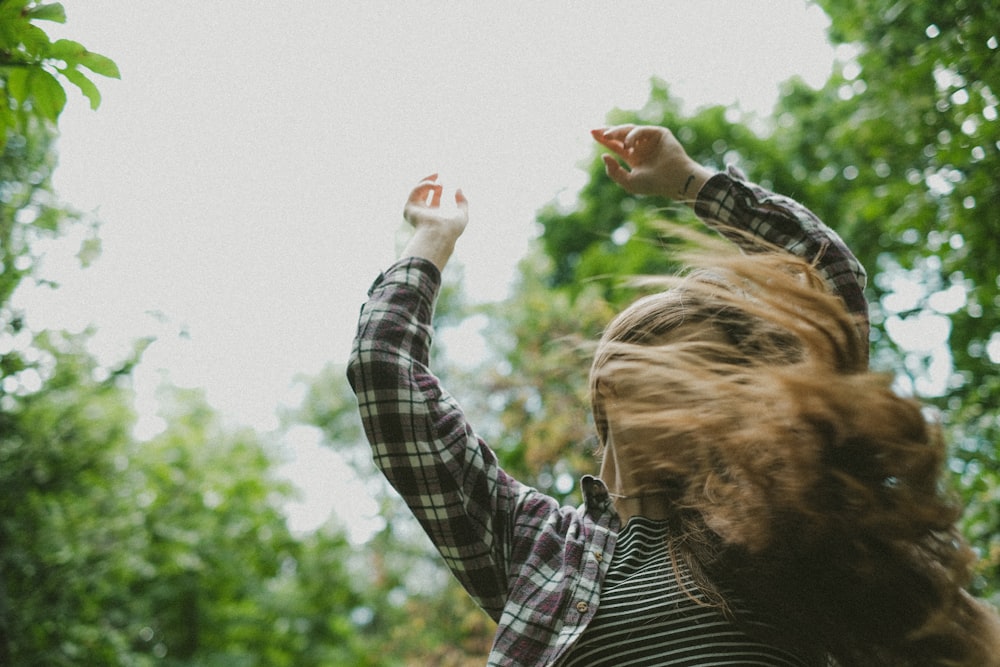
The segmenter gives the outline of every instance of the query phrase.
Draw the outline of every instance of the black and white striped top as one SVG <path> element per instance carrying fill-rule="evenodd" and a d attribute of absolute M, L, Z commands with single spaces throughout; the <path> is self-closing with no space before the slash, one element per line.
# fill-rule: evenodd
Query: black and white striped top
<path fill-rule="evenodd" d="M 690 573 L 681 560 L 676 563 L 681 575 L 676 574 L 666 547 L 666 523 L 633 516 L 619 535 L 614 557 L 606 576 L 597 614 L 560 665 L 564 667 L 650 667 L 657 666 L 702 667 L 717 666 L 804 667 L 805 663 L 784 651 L 761 643 L 740 630 L 715 607 L 700 604 L 691 598 L 700 596 Z"/>

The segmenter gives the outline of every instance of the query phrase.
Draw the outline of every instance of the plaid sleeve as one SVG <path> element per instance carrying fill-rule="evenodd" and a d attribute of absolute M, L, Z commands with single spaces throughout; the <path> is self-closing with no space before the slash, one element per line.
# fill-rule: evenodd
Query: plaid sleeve
<path fill-rule="evenodd" d="M 440 273 L 434 265 L 417 257 L 399 261 L 377 279 L 362 310 L 348 368 L 348 377 L 359 403 L 362 421 L 378 467 L 404 499 L 449 566 L 468 592 L 495 619 L 499 618 L 506 596 L 506 553 L 509 549 L 508 530 L 520 485 L 500 470 L 494 453 L 473 432 L 457 402 L 442 387 L 427 366 L 432 335 L 431 323 L 434 303 L 440 284 Z"/>
<path fill-rule="evenodd" d="M 863 340 L 868 341 L 869 323 L 868 305 L 864 293 L 867 278 L 866 271 L 837 233 L 825 225 L 813 212 L 791 198 L 776 194 L 746 180 L 738 170 L 732 167 L 725 173 L 716 174 L 706 182 L 699 193 L 695 208 L 696 214 L 707 224 L 748 251 L 760 250 L 752 241 L 756 237 L 771 245 L 780 247 L 815 264 L 818 271 L 833 291 L 839 296 L 856 319 Z"/>

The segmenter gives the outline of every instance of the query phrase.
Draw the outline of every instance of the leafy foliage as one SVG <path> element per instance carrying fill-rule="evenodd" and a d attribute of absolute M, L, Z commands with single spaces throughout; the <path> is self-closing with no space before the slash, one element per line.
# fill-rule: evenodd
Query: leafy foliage
<path fill-rule="evenodd" d="M 322 433 L 324 442 L 348 462 L 379 504 L 383 526 L 363 545 L 355 546 L 352 560 L 360 566 L 353 573 L 351 589 L 357 591 L 350 601 L 348 617 L 363 621 L 354 628 L 353 644 L 366 650 L 370 658 L 352 663 L 344 661 L 335 664 L 382 665 L 432 664 L 459 667 L 484 664 L 495 625 L 472 601 L 445 568 L 431 544 L 405 505 L 374 467 L 369 448 L 363 436 L 356 401 L 348 385 L 344 367 L 332 364 L 316 377 L 306 378 L 307 392 L 300 408 L 287 416 L 291 422 L 316 426 Z M 452 283 L 445 299 L 439 302 L 437 326 L 444 327 L 446 322 L 460 320 L 465 309 L 459 288 Z M 465 383 L 455 368 L 443 363 L 436 367 L 442 370 L 450 387 Z M 301 596 L 318 596 L 317 587 L 306 577 Z"/>
<path fill-rule="evenodd" d="M 291 421 L 313 425 L 356 471 L 380 503 L 383 526 L 365 544 L 354 544 L 334 522 L 308 535 L 292 535 L 278 507 L 293 491 L 274 476 L 271 442 L 257 433 L 225 427 L 197 392 L 164 389 L 165 432 L 146 442 L 134 438 L 130 375 L 148 340 L 115 366 L 101 366 L 86 351 L 87 336 L 30 330 L 10 299 L 23 280 L 35 280 L 39 241 L 60 236 L 73 226 L 93 225 L 80 261 L 91 261 L 99 248 L 95 224 L 57 199 L 51 188 L 59 116 L 72 85 L 96 108 L 101 96 L 91 76 L 118 77 L 115 63 L 70 40 L 51 41 L 38 22 L 66 21 L 61 4 L 0 0 L 0 452 L 0 664 L 328 665 L 483 664 L 493 623 L 458 589 L 403 506 L 372 468 L 342 369 L 334 367 L 310 381 L 306 400 Z M 871 273 L 874 362 L 940 408 L 954 447 L 951 468 L 966 504 L 965 531 L 984 556 L 974 592 L 996 596 L 1000 590 L 1000 311 L 998 193 L 1000 59 L 996 58 L 1000 10 L 989 3 L 821 0 L 845 56 L 831 80 L 819 91 L 789 80 L 772 118 L 750 119 L 731 108 L 711 107 L 687 115 L 663 81 L 654 80 L 649 101 L 641 110 L 612 110 L 608 122 L 658 123 L 673 128 L 696 159 L 717 169 L 734 162 L 752 178 L 805 202 L 844 235 Z M 451 278 L 437 312 L 443 328 L 472 313 L 490 320 L 484 332 L 492 355 L 476 368 L 446 366 L 440 348 L 434 363 L 512 473 L 571 503 L 578 474 L 595 470 L 585 381 L 592 342 L 610 317 L 635 293 L 624 284 L 630 275 L 673 270 L 670 239 L 656 224 L 662 218 L 694 225 L 690 211 L 671 202 L 631 197 L 609 182 L 595 151 L 578 205 L 570 210 L 551 204 L 539 213 L 541 236 L 523 263 L 515 292 L 502 303 L 468 308 Z M 902 335 L 909 328 L 924 331 L 943 323 L 948 342 Z"/>
<path fill-rule="evenodd" d="M 983 556 L 973 592 L 995 598 L 1000 590 L 1000 434 L 998 284 L 996 276 L 997 186 L 998 132 L 997 9 L 982 3 L 958 2 L 932 10 L 917 2 L 859 3 L 831 0 L 822 3 L 832 18 L 831 39 L 842 45 L 843 58 L 829 82 L 818 91 L 797 80 L 789 81 L 771 118 L 750 118 L 733 108 L 709 107 L 686 115 L 664 81 L 653 79 L 649 102 L 641 110 L 612 110 L 608 123 L 653 123 L 671 127 L 697 161 L 720 170 L 731 163 L 762 184 L 804 201 L 843 235 L 870 272 L 874 365 L 899 374 L 901 387 L 940 407 L 953 448 L 950 465 L 967 508 L 962 528 Z M 446 353 L 436 364 L 478 428 L 513 475 L 569 502 L 578 501 L 573 484 L 580 474 L 596 470 L 586 392 L 590 347 L 609 318 L 637 293 L 625 286 L 631 276 L 675 270 L 669 254 L 675 240 L 663 235 L 658 220 L 697 225 L 688 209 L 669 201 L 629 196 L 607 179 L 596 150 L 586 167 L 591 177 L 571 209 L 551 203 L 538 214 L 541 235 L 520 268 L 520 278 L 509 300 L 463 311 L 451 300 L 438 324 L 447 325 L 469 312 L 489 318 L 485 334 L 492 356 L 472 369 L 445 367 Z M 901 324 L 939 322 L 947 320 L 948 340 L 903 336 Z M 395 506 L 385 514 L 398 537 L 404 535 L 406 512 Z M 421 562 L 419 550 L 406 552 L 413 563 Z"/>
<path fill-rule="evenodd" d="M 349 560 L 351 547 L 336 529 L 301 541 L 291 535 L 278 506 L 292 491 L 271 476 L 274 463 L 268 444 L 253 432 L 227 430 L 197 393 L 164 390 L 167 430 L 147 443 L 135 440 L 130 375 L 149 340 L 138 341 L 133 353 L 114 367 L 102 367 L 86 350 L 87 336 L 30 330 L 10 299 L 23 280 L 35 280 L 39 241 L 58 237 L 88 220 L 58 200 L 52 190 L 57 120 L 66 98 L 57 75 L 80 88 L 95 107 L 101 97 L 81 68 L 106 76 L 119 75 L 113 62 L 67 39 L 51 42 L 34 21 L 66 19 L 61 5 L 7 0 L 0 2 L 0 335 L 0 593 L 0 664 L 39 665 L 265 664 L 270 665 L 365 664 L 373 648 L 355 639 L 358 624 L 350 623 L 350 608 L 360 596 L 353 571 L 328 565 Z M 85 265 L 99 249 L 95 224 L 79 255 Z"/>
<path fill-rule="evenodd" d="M 146 442 L 135 439 L 130 374 L 150 340 L 137 341 L 134 352 L 114 367 L 103 367 L 85 350 L 89 336 L 30 330 L 10 300 L 24 280 L 43 281 L 36 273 L 38 243 L 89 221 L 58 200 L 52 190 L 57 122 L 66 98 L 61 81 L 78 86 L 96 108 L 101 96 L 81 68 L 106 76 L 118 76 L 114 63 L 67 39 L 51 42 L 34 21 L 66 19 L 61 5 L 1 0 L 0 5 L 0 134 L 0 461 L 0 664 L 24 665 L 348 665 L 465 664 L 481 661 L 490 632 L 481 626 L 488 621 L 465 596 L 455 595 L 419 533 L 393 528 L 391 523 L 367 545 L 352 545 L 341 528 L 333 523 L 305 536 L 292 535 L 279 506 L 293 495 L 288 483 L 273 478 L 275 459 L 269 441 L 250 431 L 226 428 L 198 392 L 164 388 L 161 398 L 166 431 Z M 332 442 L 357 443 L 360 433 L 356 408 L 340 372 L 337 381 L 315 385 L 301 414 L 329 434 Z M 95 222 L 79 256 L 85 265 L 100 251 Z M 413 624 L 422 608 L 455 624 Z"/>
<path fill-rule="evenodd" d="M 959 1 L 943 4 L 875 2 L 861 9 L 855 3 L 831 0 L 820 3 L 831 16 L 833 39 L 854 45 L 857 53 L 818 96 L 805 95 L 801 88 L 791 91 L 780 110 L 796 153 L 821 170 L 809 198 L 829 220 L 837 220 L 864 262 L 876 272 L 871 289 L 881 336 L 876 342 L 878 357 L 910 377 L 913 388 L 943 409 L 953 447 L 952 466 L 968 506 L 965 529 L 984 555 L 978 589 L 984 593 L 1000 593 L 1000 524 L 995 509 L 1000 481 L 1000 384 L 996 380 L 1000 354 L 1000 283 L 997 279 L 1000 187 L 993 175 L 1000 166 L 998 31 L 1000 9 L 994 4 Z M 925 328 L 936 321 L 948 332 L 947 347 L 934 349 Z M 929 368 L 939 358 L 945 359 L 942 382 L 931 382 Z M 908 329 L 917 333 L 904 341 L 902 332 Z M 909 294 L 897 292 L 899 285 L 907 286 Z"/>
<path fill-rule="evenodd" d="M 831 0 L 822 3 L 832 19 L 831 35 L 849 54 L 823 89 L 814 90 L 797 80 L 788 81 L 772 119 L 745 118 L 737 110 L 713 106 L 685 116 L 664 82 L 654 80 L 649 101 L 641 110 L 611 112 L 608 123 L 653 123 L 672 128 L 695 159 L 718 169 L 733 163 L 760 183 L 804 201 L 843 235 L 869 270 L 874 325 L 873 338 L 875 366 L 898 373 L 902 387 L 941 407 L 954 448 L 951 466 L 968 507 L 965 529 L 984 557 L 975 590 L 984 595 L 1000 591 L 1000 525 L 996 508 L 1000 490 L 1000 400 L 997 366 L 1000 361 L 1000 282 L 997 278 L 997 171 L 1000 152 L 997 129 L 1000 59 L 996 58 L 998 9 L 988 4 L 959 2 L 930 10 L 923 3 L 886 1 L 860 7 L 859 3 Z M 567 413 L 580 416 L 564 403 L 578 401 L 585 370 L 574 371 L 563 342 L 571 331 L 592 338 L 601 324 L 590 315 L 617 309 L 635 293 L 621 288 L 627 277 L 672 270 L 669 243 L 654 224 L 660 218 L 689 225 L 692 215 L 667 202 L 630 196 L 607 179 L 596 153 L 588 167 L 590 178 L 572 211 L 550 206 L 540 213 L 542 259 L 524 264 L 520 292 L 496 309 L 494 333 L 503 355 L 489 401 L 503 410 L 502 427 L 518 443 L 509 445 L 514 460 L 559 465 L 575 475 L 584 472 L 572 444 L 580 429 L 554 430 Z M 949 335 L 934 339 L 928 331 L 935 326 Z"/>
<path fill-rule="evenodd" d="M 55 125 L 67 101 L 66 93 L 58 77 L 62 77 L 80 90 L 94 110 L 100 105 L 101 97 L 98 88 L 83 70 L 102 76 L 120 78 L 120 73 L 116 64 L 105 56 L 88 50 L 80 43 L 65 39 L 51 41 L 46 33 L 36 22 L 45 21 L 64 23 L 67 17 L 60 3 L 41 4 L 33 0 L 6 0 L 0 4 L 0 79 L 6 103 L 0 105 L 0 150 L 6 140 L 9 131 L 19 134 L 24 132 L 26 125 L 41 120 Z"/>

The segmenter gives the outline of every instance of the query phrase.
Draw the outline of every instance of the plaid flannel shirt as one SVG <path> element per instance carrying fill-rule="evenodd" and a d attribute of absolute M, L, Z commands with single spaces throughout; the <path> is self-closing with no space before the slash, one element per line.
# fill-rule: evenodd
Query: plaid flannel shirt
<path fill-rule="evenodd" d="M 475 433 L 457 402 L 441 386 L 428 367 L 433 310 L 441 275 L 431 262 L 413 257 L 400 260 L 376 280 L 362 309 L 348 372 L 376 464 L 403 498 L 464 588 L 498 625 L 488 665 L 554 665 L 576 641 L 598 609 L 602 582 L 612 559 L 620 522 L 603 481 L 588 475 L 580 480 L 584 503 L 578 508 L 560 506 L 555 499 L 519 482 L 501 470 L 494 452 Z M 699 192 L 695 213 L 724 233 L 729 229 L 743 230 L 817 263 L 817 268 L 867 330 L 864 270 L 837 236 L 802 205 L 746 182 L 738 171 L 714 175 Z"/>

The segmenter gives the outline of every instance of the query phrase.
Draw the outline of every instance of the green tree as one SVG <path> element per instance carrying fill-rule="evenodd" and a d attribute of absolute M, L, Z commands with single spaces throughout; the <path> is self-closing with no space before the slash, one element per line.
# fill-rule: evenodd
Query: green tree
<path fill-rule="evenodd" d="M 1000 427 L 1000 283 L 997 279 L 1000 187 L 995 176 L 1000 165 L 1000 131 L 998 127 L 1000 80 L 1000 6 L 961 0 L 953 3 L 889 2 L 859 3 L 829 0 L 820 3 L 832 18 L 831 39 L 851 46 L 858 52 L 818 96 L 790 95 L 787 110 L 796 119 L 831 117 L 844 119 L 842 123 L 791 124 L 798 154 L 816 164 L 826 157 L 827 174 L 839 173 L 816 198 L 829 218 L 842 220 L 861 257 L 876 273 L 872 286 L 881 335 L 876 346 L 919 383 L 927 377 L 929 352 L 906 346 L 899 332 L 907 322 L 920 324 L 935 316 L 947 324 L 950 365 L 946 384 L 922 392 L 943 409 L 954 452 L 952 464 L 967 504 L 966 530 L 984 555 L 978 588 L 983 592 L 1000 593 Z M 909 299 L 894 293 L 900 284 L 919 287 Z M 823 132 L 830 155 L 821 154 L 815 141 Z"/>
<path fill-rule="evenodd" d="M 1000 317 L 997 274 L 998 194 L 998 33 L 1000 8 L 964 0 L 944 5 L 905 0 L 878 0 L 873 3 L 821 0 L 832 21 L 830 37 L 842 55 L 830 80 L 818 91 L 797 80 L 787 81 L 772 116 L 752 119 L 734 108 L 710 107 L 686 114 L 666 83 L 654 78 L 648 103 L 641 110 L 611 110 L 608 123 L 654 123 L 673 128 L 690 153 L 702 163 L 720 169 L 732 163 L 764 185 L 804 201 L 845 237 L 869 271 L 873 321 L 873 365 L 899 374 L 901 388 L 941 408 L 952 449 L 950 467 L 967 507 L 963 528 L 983 556 L 973 591 L 995 598 L 1000 590 L 1000 378 Z M 468 310 L 446 307 L 438 324 L 448 325 L 464 314 L 487 315 L 491 356 L 476 368 L 446 368 L 447 384 L 511 473 L 569 502 L 579 501 L 571 482 L 597 467 L 587 406 L 587 372 L 592 342 L 613 313 L 638 293 L 626 284 L 631 276 L 675 270 L 670 251 L 678 242 L 658 222 L 695 224 L 689 210 L 670 201 L 630 196 L 607 179 L 596 149 L 588 165 L 589 181 L 571 209 L 552 203 L 539 213 L 541 235 L 521 265 L 519 280 L 509 300 Z M 406 539 L 407 515 L 377 483 L 364 445 L 337 438 L 352 431 L 351 401 L 341 380 L 330 375 L 312 383 L 313 410 L 304 420 L 325 429 L 328 441 L 352 459 L 382 499 L 388 528 L 358 552 L 381 574 L 375 590 L 397 591 L 404 580 L 390 553 L 412 564 L 426 562 L 426 545 Z M 453 584 L 429 600 L 410 590 L 401 599 L 421 602 L 419 619 L 467 619 L 478 634 L 490 631 L 447 600 L 462 593 Z M 389 637 L 409 657 L 435 655 L 429 647 L 414 643 L 413 633 L 429 632 L 423 620 L 406 621 L 381 606 L 380 621 L 404 623 L 389 636 L 374 622 L 371 636 Z M 945 322 L 947 343 L 933 348 L 903 335 L 906 323 Z M 477 635 L 443 634 L 432 637 L 458 646 Z M 945 372 L 931 368 L 945 359 Z"/>
<path fill-rule="evenodd" d="M 147 442 L 131 444 L 127 468 L 119 474 L 119 491 L 132 499 L 136 543 L 119 605 L 127 614 L 131 637 L 137 638 L 135 652 L 167 660 L 167 664 L 202 664 L 291 665 L 296 663 L 297 639 L 281 606 L 274 601 L 277 594 L 293 577 L 302 546 L 290 533 L 278 505 L 292 493 L 288 484 L 273 477 L 274 457 L 267 443 L 250 429 L 226 429 L 198 391 L 165 389 L 163 415 L 168 427 L 163 433 Z"/>
<path fill-rule="evenodd" d="M 46 282 L 37 272 L 39 243 L 89 221 L 56 198 L 51 186 L 59 115 L 67 101 L 63 83 L 75 84 L 96 108 L 101 95 L 82 70 L 117 77 L 114 63 L 70 40 L 51 41 L 36 22 L 66 20 L 61 5 L 0 0 L 0 306 L 0 533 L 0 665 L 330 665 L 481 664 L 489 645 L 490 621 L 455 588 L 411 520 L 408 531 L 403 508 L 381 489 L 386 527 L 363 546 L 351 545 L 336 522 L 306 536 L 292 536 L 279 509 L 292 490 L 273 476 L 274 459 L 268 442 L 252 431 L 225 428 L 200 393 L 165 387 L 161 395 L 166 431 L 147 441 L 135 440 L 130 375 L 150 340 L 137 341 L 134 352 L 114 366 L 103 367 L 85 350 L 89 335 L 29 330 L 24 315 L 10 306 L 13 292 L 25 281 Z M 355 411 L 340 370 L 337 382 L 314 384 L 308 416 L 344 453 L 360 436 Z M 81 263 L 92 261 L 101 248 L 95 225 L 80 251 Z M 449 289 L 442 303 L 458 297 Z"/>
<path fill-rule="evenodd" d="M 1000 59 L 996 58 L 1000 10 L 988 4 L 957 2 L 946 7 L 915 2 L 858 3 L 832 0 L 821 3 L 832 17 L 831 39 L 848 53 L 824 88 L 814 90 L 797 80 L 788 81 L 772 118 L 746 119 L 737 110 L 711 106 L 686 116 L 663 82 L 654 79 L 649 102 L 639 111 L 612 110 L 608 123 L 654 123 L 673 128 L 697 161 L 719 168 L 732 163 L 763 184 L 804 201 L 843 235 L 869 270 L 873 320 L 874 366 L 900 374 L 901 387 L 942 408 L 953 451 L 951 466 L 968 507 L 964 529 L 984 556 L 974 588 L 983 595 L 1000 591 L 1000 454 L 1000 379 L 1000 324 L 997 270 L 997 171 L 1000 149 L 997 128 Z M 493 329 L 503 361 L 494 367 L 491 402 L 503 409 L 502 427 L 512 434 L 513 461 L 544 461 L 574 469 L 579 458 L 571 445 L 579 429 L 531 436 L 564 420 L 566 387 L 580 387 L 586 373 L 566 369 L 567 336 L 574 328 L 585 338 L 597 335 L 601 298 L 607 310 L 615 310 L 636 291 L 621 288 L 628 276 L 669 270 L 672 239 L 665 237 L 656 219 L 689 224 L 692 215 L 669 202 L 631 197 L 608 181 L 595 151 L 589 179 L 572 211 L 550 205 L 539 214 L 541 257 L 523 264 L 521 285 L 514 297 L 497 308 Z M 904 336 L 908 324 L 939 323 L 949 334 L 946 347 Z M 523 387 L 555 389 L 555 393 L 525 401 Z M 771 128 L 758 134 L 747 128 L 763 125 Z M 551 305 L 540 313 L 537 298 Z"/>
<path fill-rule="evenodd" d="M 251 431 L 227 429 L 199 394 L 166 388 L 162 397 L 168 429 L 147 443 L 135 440 L 130 374 L 149 341 L 137 341 L 134 352 L 114 366 L 102 366 L 85 350 L 88 336 L 30 330 L 10 299 L 24 281 L 46 282 L 37 272 L 38 241 L 57 237 L 88 220 L 58 200 L 52 189 L 58 116 L 67 99 L 60 80 L 77 85 L 95 108 L 100 94 L 80 68 L 108 76 L 118 76 L 113 62 L 65 39 L 51 42 L 35 21 L 65 19 L 61 5 L 0 0 L 0 268 L 0 518 L 0 664 L 8 665 L 222 665 L 353 664 L 365 653 L 343 649 L 351 635 L 339 615 L 337 596 L 353 590 L 350 573 L 335 568 L 326 573 L 306 605 L 288 593 L 311 590 L 321 565 L 350 559 L 350 547 L 338 531 L 302 542 L 292 537 L 278 508 L 291 490 L 272 476 L 273 459 L 267 442 Z M 99 250 L 96 228 L 79 253 L 86 264 Z M 338 632 L 311 632 L 301 621 L 342 629 Z M 321 596 L 333 590 L 334 607 Z"/>
<path fill-rule="evenodd" d="M 114 608 L 105 605 L 120 587 L 124 555 L 136 545 L 127 500 L 106 482 L 117 477 L 133 420 L 126 393 L 113 373 L 101 380 L 104 373 L 80 348 L 81 340 L 43 333 L 35 338 L 36 364 L 47 368 L 44 384 L 36 390 L 31 384 L 33 367 L 5 377 L 0 416 L 0 519 L 0 661 L 4 664 L 77 665 L 82 657 L 112 665 L 130 641 L 108 615 Z M 10 378 L 27 378 L 15 384 Z"/>
<path fill-rule="evenodd" d="M 116 472 L 113 452 L 126 441 L 133 418 L 120 381 L 132 360 L 126 360 L 120 368 L 101 368 L 83 351 L 82 338 L 27 330 L 22 313 L 10 307 L 10 297 L 23 280 L 35 277 L 37 241 L 58 236 L 69 226 L 82 223 L 83 217 L 60 203 L 51 190 L 56 122 L 66 97 L 53 71 L 82 87 L 96 106 L 96 89 L 78 69 L 81 65 L 107 75 L 118 75 L 113 63 L 68 41 L 51 42 L 34 21 L 65 19 L 61 6 L 9 0 L 0 4 L 0 297 L 0 486 L 3 490 L 0 511 L 0 664 L 75 664 L 82 650 L 100 662 L 109 662 L 128 641 L 112 628 L 101 628 L 98 591 L 114 579 L 118 565 L 106 556 L 125 542 L 121 524 L 97 519 L 105 512 L 117 513 L 121 500 L 102 483 Z M 86 260 L 94 245 L 91 241 L 80 257 Z"/>
<path fill-rule="evenodd" d="M 314 609 L 333 608 L 332 623 L 314 630 L 338 638 L 332 645 L 342 647 L 335 660 L 317 663 L 391 666 L 430 664 L 457 667 L 484 664 L 496 625 L 473 603 L 446 569 L 416 520 L 374 467 L 369 447 L 363 436 L 356 403 L 342 366 L 331 365 L 318 375 L 307 380 L 307 393 L 302 405 L 288 419 L 320 429 L 324 441 L 350 465 L 378 502 L 383 525 L 366 543 L 354 547 L 351 563 L 346 567 L 341 563 L 332 568 L 325 565 L 332 557 L 330 552 L 310 546 L 328 539 L 323 530 L 309 539 L 308 555 L 303 558 L 303 572 L 310 572 L 295 584 L 302 587 L 295 598 L 315 600 Z M 452 281 L 441 304 L 439 324 L 460 320 L 461 296 Z M 329 575 L 339 570 L 350 572 L 350 584 L 341 583 L 330 600 Z M 456 371 L 445 364 L 436 366 L 450 375 Z M 350 651 L 355 656 L 350 660 L 343 656 Z"/>
<path fill-rule="evenodd" d="M 173 390 L 165 400 L 170 427 L 148 443 L 132 439 L 131 397 L 119 374 L 97 382 L 100 370 L 74 339 L 57 338 L 55 373 L 42 389 L 25 398 L 13 419 L 8 411 L 3 448 L 3 636 L 4 664 L 149 664 L 165 658 L 169 665 L 238 658 L 246 664 L 296 664 L 292 645 L 281 642 L 268 616 L 273 589 L 298 550 L 275 503 L 289 494 L 285 484 L 269 478 L 272 462 L 266 446 L 250 431 L 225 432 L 212 412 L 199 396 Z M 283 660 L 260 660 L 265 656 L 283 655 Z"/>

